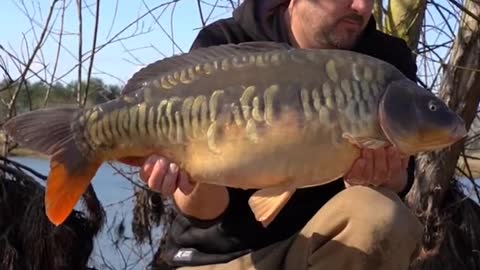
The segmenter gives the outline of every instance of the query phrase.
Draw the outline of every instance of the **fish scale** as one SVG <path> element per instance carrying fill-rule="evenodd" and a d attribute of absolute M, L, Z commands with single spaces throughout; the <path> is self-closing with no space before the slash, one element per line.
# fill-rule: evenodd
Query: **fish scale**
<path fill-rule="evenodd" d="M 297 189 L 325 184 L 342 178 L 360 155 L 360 149 L 394 145 L 406 155 L 445 147 L 460 139 L 466 133 L 462 120 L 434 95 L 409 80 L 395 67 L 378 59 L 350 51 L 334 50 L 295 49 L 287 45 L 269 42 L 251 42 L 237 45 L 231 44 L 198 49 L 189 53 L 160 60 L 145 67 L 132 76 L 117 99 L 85 109 L 59 108 L 42 110 L 24 114 L 9 120 L 4 126 L 8 134 L 21 145 L 52 156 L 45 202 L 47 215 L 54 224 L 60 224 L 65 220 L 89 184 L 101 164 L 107 160 L 115 160 L 138 166 L 142 159 L 152 154 L 159 154 L 176 163 L 189 174 L 192 181 L 244 189 L 257 189 L 249 199 L 249 205 L 258 221 L 267 227 Z"/>

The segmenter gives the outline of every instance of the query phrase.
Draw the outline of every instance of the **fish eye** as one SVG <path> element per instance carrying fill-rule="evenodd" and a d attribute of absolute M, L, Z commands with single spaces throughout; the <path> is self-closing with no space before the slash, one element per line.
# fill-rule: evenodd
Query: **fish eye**
<path fill-rule="evenodd" d="M 432 111 L 436 111 L 438 108 L 437 104 L 436 104 L 432 101 L 430 101 L 428 105 L 429 110 Z"/>

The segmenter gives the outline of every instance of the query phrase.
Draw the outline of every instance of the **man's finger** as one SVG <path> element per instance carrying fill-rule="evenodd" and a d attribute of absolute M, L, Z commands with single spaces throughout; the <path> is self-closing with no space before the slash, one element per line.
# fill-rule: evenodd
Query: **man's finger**
<path fill-rule="evenodd" d="M 149 177 L 148 181 L 148 185 L 150 188 L 160 192 L 162 191 L 163 180 L 167 169 L 167 161 L 163 158 L 159 158 L 154 164 Z"/>
<path fill-rule="evenodd" d="M 162 187 L 162 193 L 166 195 L 170 195 L 174 193 L 174 192 L 177 187 L 178 170 L 179 170 L 178 166 L 174 163 L 170 163 L 169 166 L 165 166 L 168 168 L 164 177 Z"/>
<path fill-rule="evenodd" d="M 153 166 L 153 164 L 151 163 L 146 163 L 140 168 L 139 175 L 140 179 L 144 181 L 144 182 L 148 182 L 149 176 L 151 173 Z"/>
<path fill-rule="evenodd" d="M 154 165 L 157 160 L 159 159 L 159 157 L 155 155 L 153 155 L 146 159 L 144 163 L 141 167 L 139 172 L 139 176 L 144 182 L 148 182 L 150 176 Z"/>
<path fill-rule="evenodd" d="M 402 168 L 402 162 L 400 156 L 400 155 L 395 149 L 391 148 L 389 148 L 387 152 L 388 160 L 388 169 L 387 180 L 390 181 L 394 175 L 394 174 L 398 174 L 399 172 Z"/>
<path fill-rule="evenodd" d="M 188 175 L 184 170 L 180 170 L 179 172 L 178 181 L 178 188 L 186 195 L 190 194 L 193 190 L 195 186 L 193 182 L 192 184 Z"/>
<path fill-rule="evenodd" d="M 353 184 L 354 184 L 358 183 L 361 179 L 366 165 L 366 161 L 362 158 L 360 158 L 354 163 L 352 167 L 345 180 L 350 183 Z"/>
<path fill-rule="evenodd" d="M 388 172 L 387 155 L 386 150 L 382 148 L 375 151 L 374 152 L 374 164 L 375 166 L 374 171 L 373 180 L 377 185 L 382 183 L 386 180 Z"/>
<path fill-rule="evenodd" d="M 370 149 L 366 149 L 363 151 L 364 153 L 363 157 L 364 155 L 365 166 L 361 176 L 363 180 L 365 185 L 369 184 L 372 180 L 375 167 L 374 160 L 374 154 L 372 150 Z"/>

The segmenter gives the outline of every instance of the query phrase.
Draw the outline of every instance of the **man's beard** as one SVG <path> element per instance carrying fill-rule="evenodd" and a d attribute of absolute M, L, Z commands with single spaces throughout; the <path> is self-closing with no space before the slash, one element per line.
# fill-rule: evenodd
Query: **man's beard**
<path fill-rule="evenodd" d="M 335 31 L 331 31 L 327 33 L 322 33 L 321 37 L 321 42 L 322 42 L 330 47 L 336 48 L 339 49 L 351 49 L 357 42 L 359 38 L 359 32 L 347 31 L 340 33 L 339 33 Z"/>
<path fill-rule="evenodd" d="M 361 34 L 360 32 L 346 30 L 338 31 L 336 30 L 336 26 L 343 20 L 347 19 L 357 21 L 358 23 L 363 25 L 363 18 L 358 15 L 354 14 L 352 15 L 343 17 L 336 22 L 328 29 L 319 33 L 317 33 L 315 39 L 319 42 L 333 48 L 342 49 L 351 49 L 355 45 L 359 38 Z"/>

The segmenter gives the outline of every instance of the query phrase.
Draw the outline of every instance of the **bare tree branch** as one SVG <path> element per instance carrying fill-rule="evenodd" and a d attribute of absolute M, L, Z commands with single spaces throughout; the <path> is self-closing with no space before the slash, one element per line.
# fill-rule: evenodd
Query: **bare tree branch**
<path fill-rule="evenodd" d="M 93 36 L 92 53 L 90 59 L 90 63 L 88 72 L 86 85 L 85 90 L 84 99 L 82 102 L 82 106 L 86 105 L 90 82 L 92 69 L 93 67 L 95 51 L 97 41 L 98 33 L 98 29 L 100 14 L 100 0 L 97 0 L 96 3 L 95 24 Z"/>
<path fill-rule="evenodd" d="M 62 41 L 64 28 L 65 16 L 66 5 L 65 0 L 63 0 L 63 5 L 61 9 L 61 23 L 59 35 L 59 39 L 57 43 L 58 44 L 56 54 L 55 61 L 51 75 L 50 83 L 48 84 L 48 88 L 45 94 L 43 105 L 44 107 L 48 105 L 47 104 L 50 94 L 55 78 L 55 76 L 60 58 L 60 53 L 62 45 Z"/>
<path fill-rule="evenodd" d="M 77 82 L 78 80 L 77 89 L 77 102 L 80 107 L 83 107 L 82 98 L 81 99 L 82 90 L 81 92 L 82 84 L 82 62 L 83 54 L 82 56 L 83 44 L 83 29 L 82 8 L 82 0 L 76 0 L 77 2 L 78 27 L 78 61 Z"/>

